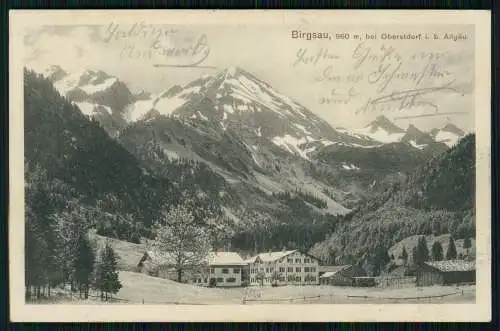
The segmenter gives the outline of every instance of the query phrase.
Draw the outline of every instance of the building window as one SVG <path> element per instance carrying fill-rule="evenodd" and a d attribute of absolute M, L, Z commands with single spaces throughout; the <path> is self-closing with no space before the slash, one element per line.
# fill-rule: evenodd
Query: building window
<path fill-rule="evenodd" d="M 310 271 L 312 272 L 316 272 L 316 268 L 314 267 L 310 267 Z"/>
<path fill-rule="evenodd" d="M 310 263 L 310 259 L 308 258 L 304 258 L 304 263 Z"/>
<path fill-rule="evenodd" d="M 269 273 L 269 268 L 266 268 L 266 273 Z"/>
<path fill-rule="evenodd" d="M 231 283 L 235 283 L 236 282 L 236 278 L 232 277 L 228 278 L 227 278 L 226 282 Z"/>
<path fill-rule="evenodd" d="M 217 279 L 217 283 L 223 283 L 224 281 L 225 280 L 221 277 L 218 277 Z"/>
<path fill-rule="evenodd" d="M 293 263 L 293 259 L 292 258 L 288 258 L 287 261 L 289 263 Z"/>
<path fill-rule="evenodd" d="M 238 268 L 234 268 L 233 271 L 234 274 L 239 274 L 240 273 L 240 269 Z"/>
<path fill-rule="evenodd" d="M 295 280 L 295 276 L 293 275 L 288 275 L 287 280 L 290 281 L 294 281 Z"/>
<path fill-rule="evenodd" d="M 226 268 L 223 268 L 222 271 L 223 274 L 228 274 L 229 272 L 230 271 Z"/>
<path fill-rule="evenodd" d="M 280 267 L 279 270 L 279 272 L 285 272 L 285 268 L 284 267 Z"/>
<path fill-rule="evenodd" d="M 301 277 L 299 276 L 298 275 L 295 279 L 295 281 L 300 282 L 301 282 Z"/>
<path fill-rule="evenodd" d="M 215 273 L 215 268 L 211 268 L 210 271 L 211 273 Z"/>
<path fill-rule="evenodd" d="M 274 272 L 274 267 L 271 267 L 270 270 L 270 272 Z"/>
<path fill-rule="evenodd" d="M 305 267 L 304 270 L 305 272 L 309 272 L 310 267 L 309 269 L 309 267 Z"/>
<path fill-rule="evenodd" d="M 252 277 L 250 280 L 251 283 L 254 283 L 255 281 L 254 277 L 253 279 Z"/>
<path fill-rule="evenodd" d="M 301 263 L 301 259 L 300 258 L 296 258 L 295 261 L 295 263 Z"/>
<path fill-rule="evenodd" d="M 300 267 L 296 267 L 296 272 L 301 272 L 301 268 Z"/>
<path fill-rule="evenodd" d="M 260 268 L 260 271 L 263 272 L 264 270 L 264 268 Z"/>
<path fill-rule="evenodd" d="M 287 270 L 289 272 L 293 272 L 293 267 L 288 267 Z"/>

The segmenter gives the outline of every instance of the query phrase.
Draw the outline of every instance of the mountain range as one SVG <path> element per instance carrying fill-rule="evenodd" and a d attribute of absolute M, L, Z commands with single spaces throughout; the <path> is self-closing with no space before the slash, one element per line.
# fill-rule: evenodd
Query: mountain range
<path fill-rule="evenodd" d="M 130 227 L 142 229 L 141 235 L 148 236 L 148 228 L 162 210 L 183 200 L 189 201 L 222 215 L 232 247 L 248 251 L 289 247 L 308 249 L 339 231 L 359 208 L 397 183 L 405 182 L 416 169 L 448 152 L 457 146 L 465 133 L 451 124 L 427 133 L 411 125 L 405 130 L 381 115 L 363 129 L 335 128 L 296 101 L 275 90 L 272 86 L 239 67 L 230 67 L 212 76 L 203 76 L 183 86 L 172 86 L 155 95 L 147 92 L 134 93 L 118 78 L 99 70 L 83 70 L 69 74 L 58 66 L 52 66 L 39 75 L 25 71 L 25 105 L 25 109 L 26 161 L 42 165 L 50 176 L 70 184 L 87 205 L 97 209 L 100 233 L 130 240 Z M 113 223 L 106 214 L 128 214 L 120 232 L 113 232 Z M 102 208 L 102 200 L 114 201 L 113 208 Z M 122 212 L 119 206 L 128 206 Z"/>

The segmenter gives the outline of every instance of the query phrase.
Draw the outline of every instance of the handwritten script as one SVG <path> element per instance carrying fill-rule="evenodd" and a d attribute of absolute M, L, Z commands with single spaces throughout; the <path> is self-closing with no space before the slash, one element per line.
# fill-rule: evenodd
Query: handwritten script
<path fill-rule="evenodd" d="M 435 113 L 439 111 L 439 97 L 445 94 L 465 95 L 464 86 L 471 83 L 457 74 L 457 68 L 464 63 L 470 62 L 471 54 L 462 51 L 454 50 L 439 51 L 435 50 L 427 51 L 417 44 L 412 48 L 399 49 L 397 43 L 391 43 L 385 42 L 373 43 L 367 41 L 356 41 L 342 47 L 353 47 L 348 56 L 337 54 L 328 48 L 298 48 L 291 67 L 308 66 L 313 73 L 313 81 L 321 86 L 318 91 L 328 90 L 329 94 L 321 94 L 318 98 L 319 105 L 338 104 L 344 105 L 355 104 L 353 108 L 356 114 L 371 111 L 388 111 L 395 110 L 406 111 L 417 108 Z"/>
<path fill-rule="evenodd" d="M 210 54 L 210 48 L 206 34 L 194 35 L 187 33 L 175 28 L 148 24 L 144 22 L 138 22 L 127 26 L 112 22 L 101 29 L 101 37 L 103 42 L 108 43 L 119 43 L 122 47 L 119 55 L 120 59 L 143 60 L 157 61 L 156 66 L 195 67 L 200 66 L 207 59 Z"/>

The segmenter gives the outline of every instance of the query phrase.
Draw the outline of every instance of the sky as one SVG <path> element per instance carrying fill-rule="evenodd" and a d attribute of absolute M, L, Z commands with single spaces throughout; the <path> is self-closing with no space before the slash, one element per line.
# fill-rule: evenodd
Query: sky
<path fill-rule="evenodd" d="M 135 92 L 143 90 L 155 93 L 163 91 L 174 85 L 183 85 L 203 75 L 212 75 L 231 66 L 239 67 L 268 83 L 280 92 L 294 99 L 327 121 L 334 127 L 361 128 L 378 116 L 384 115 L 403 128 L 412 123 L 425 131 L 451 123 L 467 131 L 474 129 L 474 31 L 471 25 L 414 26 L 380 25 L 309 25 L 304 26 L 256 25 L 158 25 L 152 26 L 139 20 L 135 26 L 113 22 L 102 26 L 32 26 L 26 30 L 23 53 L 26 65 L 39 72 L 51 65 L 59 65 L 68 72 L 84 69 L 98 69 L 120 78 Z M 308 34 L 320 32 L 324 39 L 307 39 Z M 445 34 L 460 35 L 460 39 L 444 39 Z M 401 40 L 396 38 L 410 34 L 417 39 Z"/>

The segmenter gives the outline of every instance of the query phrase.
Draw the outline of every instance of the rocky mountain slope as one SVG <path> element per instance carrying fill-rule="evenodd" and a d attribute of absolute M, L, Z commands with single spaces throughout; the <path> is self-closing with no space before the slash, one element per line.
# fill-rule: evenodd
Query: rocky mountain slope
<path fill-rule="evenodd" d="M 45 80 L 28 71 L 26 80 L 29 84 L 27 100 L 35 110 L 27 118 L 27 156 L 47 169 L 51 175 L 73 185 L 79 194 L 95 206 L 102 199 L 121 201 L 105 213 L 120 213 L 120 206 L 127 204 L 128 224 L 137 219 L 144 235 L 148 235 L 148 227 L 160 210 L 180 201 L 189 201 L 200 210 L 223 215 L 229 242 L 234 247 L 245 250 L 279 249 L 283 247 L 308 249 L 316 242 L 324 240 L 326 233 L 334 233 L 352 217 L 351 209 L 358 210 L 360 203 L 380 194 L 386 190 L 388 183 L 402 183 L 416 167 L 448 149 L 444 143 L 436 142 L 431 135 L 411 126 L 406 130 L 399 128 L 384 117 L 380 117 L 363 130 L 335 129 L 301 105 L 241 68 L 228 68 L 213 76 L 204 76 L 183 86 L 175 86 L 155 95 L 145 92 L 133 95 L 120 79 L 98 70 L 83 70 L 77 73 L 66 73 L 62 68 L 53 66 L 44 72 Z M 106 232 L 113 227 L 113 221 L 106 221 Z M 93 128 L 87 134 L 80 131 L 87 127 Z M 49 146 L 55 141 L 59 142 L 57 146 Z"/>
<path fill-rule="evenodd" d="M 59 66 L 55 65 L 46 69 L 42 74 L 52 82 L 59 93 L 70 101 L 77 105 L 81 112 L 85 115 L 98 120 L 110 135 L 113 136 L 126 124 L 123 118 L 123 113 L 126 106 L 137 99 L 130 91 L 126 85 L 116 77 L 112 76 L 101 70 L 90 70 L 86 69 L 71 73 L 66 72 Z"/>
<path fill-rule="evenodd" d="M 164 206 L 176 203 L 178 194 L 168 180 L 154 175 L 131 154 L 107 134 L 100 126 L 98 122 L 83 115 L 78 107 L 59 94 L 50 81 L 33 72 L 24 70 L 24 99 L 25 159 L 29 166 L 26 171 L 40 166 L 50 181 L 57 180 L 68 186 L 68 191 L 60 193 L 66 196 L 66 200 L 76 199 L 81 206 L 86 206 L 95 213 L 91 221 L 108 235 L 131 240 L 130 231 L 149 226 Z"/>
<path fill-rule="evenodd" d="M 440 129 L 435 129 L 431 130 L 430 134 L 434 139 L 435 141 L 444 143 L 448 146 L 451 147 L 457 144 L 460 139 L 465 136 L 465 132 L 453 124 L 449 123 Z"/>

